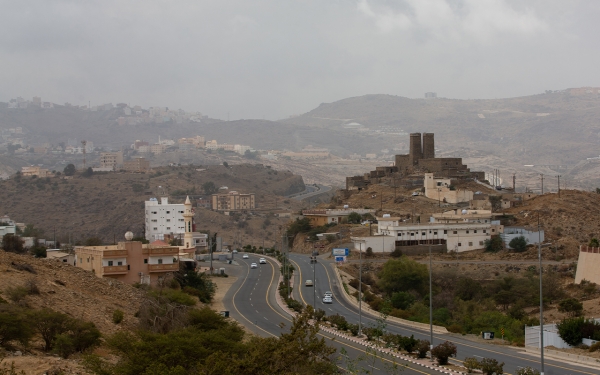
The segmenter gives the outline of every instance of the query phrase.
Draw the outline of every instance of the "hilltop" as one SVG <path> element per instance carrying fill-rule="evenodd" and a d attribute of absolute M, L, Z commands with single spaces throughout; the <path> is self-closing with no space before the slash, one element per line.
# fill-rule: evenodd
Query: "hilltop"
<path fill-rule="evenodd" d="M 262 165 L 241 164 L 228 166 L 195 166 L 155 168 L 153 173 L 142 174 L 116 173 L 96 174 L 88 178 L 78 175 L 68 180 L 55 177 L 42 179 L 25 177 L 0 182 L 0 211 L 18 222 L 30 223 L 44 230 L 46 239 L 52 239 L 56 230 L 57 239 L 64 243 L 71 238 L 72 242 L 95 236 L 111 243 L 122 239 L 125 232 L 131 230 L 137 235 L 142 235 L 144 224 L 144 200 L 162 195 L 163 190 L 170 194 L 172 203 L 183 203 L 186 194 L 201 195 L 203 183 L 213 182 L 216 187 L 226 186 L 230 189 L 245 193 L 256 193 L 256 211 L 261 215 L 228 216 L 202 208 L 196 209 L 195 220 L 198 230 L 209 230 L 219 233 L 227 243 L 245 236 L 246 243 L 252 238 L 274 240 L 281 220 L 268 214 L 276 208 L 297 209 L 298 202 L 282 197 L 304 190 L 304 184 L 301 176 L 295 175 L 288 171 L 277 171 Z"/>

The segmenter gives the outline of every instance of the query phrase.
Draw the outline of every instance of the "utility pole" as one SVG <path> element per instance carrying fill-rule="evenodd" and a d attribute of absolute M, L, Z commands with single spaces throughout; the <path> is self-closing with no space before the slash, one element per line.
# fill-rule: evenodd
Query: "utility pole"
<path fill-rule="evenodd" d="M 516 174 L 513 173 L 513 177 L 512 175 L 513 181 L 513 193 L 517 192 L 516 191 L 515 188 L 516 190 L 515 184 L 516 178 Z"/>
<path fill-rule="evenodd" d="M 541 370 L 540 375 L 544 375 L 544 338 L 543 327 L 544 323 L 543 316 L 543 291 L 542 287 L 543 283 L 542 274 L 542 261 L 541 244 L 541 240 L 540 221 L 539 210 L 538 212 L 538 245 L 539 268 L 539 273 L 540 305 L 540 350 Z"/>
<path fill-rule="evenodd" d="M 558 196 L 560 199 L 560 179 L 561 175 L 558 175 L 556 176 L 558 180 Z"/>
<path fill-rule="evenodd" d="M 430 352 L 433 348 L 433 344 L 432 311 L 432 261 L 431 246 L 431 242 L 429 245 L 429 290 L 430 318 Z M 431 356 L 431 360 L 433 363 L 433 353 Z"/>
<path fill-rule="evenodd" d="M 383 194 L 383 190 L 380 195 L 380 210 L 381 210 L 383 209 L 382 202 L 383 204 L 382 200 Z"/>
<path fill-rule="evenodd" d="M 540 174 L 541 178 L 541 193 L 543 196 L 544 192 L 544 184 L 543 186 L 544 180 L 544 175 L 542 174 Z"/>
<path fill-rule="evenodd" d="M 359 245 L 359 323 L 358 336 L 362 336 L 362 242 L 360 242 Z"/>

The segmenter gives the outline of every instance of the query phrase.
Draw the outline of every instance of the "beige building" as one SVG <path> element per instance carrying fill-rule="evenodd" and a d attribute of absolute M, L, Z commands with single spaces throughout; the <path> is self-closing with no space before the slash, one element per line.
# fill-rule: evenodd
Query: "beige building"
<path fill-rule="evenodd" d="M 584 280 L 593 283 L 600 284 L 600 272 L 597 271 L 600 269 L 600 248 L 585 246 L 580 246 L 580 250 L 575 277 L 575 283 L 580 284 Z"/>
<path fill-rule="evenodd" d="M 123 169 L 128 172 L 145 172 L 150 170 L 150 165 L 149 161 L 142 157 L 138 157 L 140 158 L 135 158 L 124 162 L 123 165 Z"/>
<path fill-rule="evenodd" d="M 344 208 L 342 209 L 311 209 L 302 211 L 302 215 L 307 218 L 308 218 L 312 226 L 320 226 L 333 223 L 339 223 L 343 220 L 349 215 L 353 212 L 361 215 L 368 214 L 374 215 L 377 210 L 371 209 L 362 209 Z"/>
<path fill-rule="evenodd" d="M 21 174 L 22 176 L 27 177 L 36 176 L 41 178 L 46 177 L 49 175 L 49 171 L 38 166 L 30 166 L 28 167 L 22 167 Z"/>
<path fill-rule="evenodd" d="M 425 173 L 424 181 L 425 191 L 425 197 L 432 199 L 437 200 L 441 203 L 449 203 L 454 204 L 462 202 L 470 202 L 473 198 L 473 192 L 468 190 L 459 189 L 451 190 L 451 180 L 446 178 L 434 178 L 433 173 Z"/>
<path fill-rule="evenodd" d="M 105 152 L 101 153 L 100 158 L 100 164 L 101 168 L 112 168 L 112 170 L 116 170 L 120 168 L 123 164 L 123 154 L 122 150 L 117 152 Z"/>
<path fill-rule="evenodd" d="M 101 277 L 113 278 L 126 283 L 132 284 L 138 282 L 142 284 L 156 285 L 159 280 L 169 274 L 179 270 L 179 248 L 175 246 L 146 244 L 136 241 L 128 241 L 109 246 L 91 246 L 77 247 L 75 251 L 77 267 L 94 272 L 96 276 Z"/>
<path fill-rule="evenodd" d="M 218 211 L 245 210 L 255 209 L 255 194 L 253 193 L 242 194 L 236 191 L 232 191 L 227 193 L 213 194 L 212 197 L 212 209 Z"/>

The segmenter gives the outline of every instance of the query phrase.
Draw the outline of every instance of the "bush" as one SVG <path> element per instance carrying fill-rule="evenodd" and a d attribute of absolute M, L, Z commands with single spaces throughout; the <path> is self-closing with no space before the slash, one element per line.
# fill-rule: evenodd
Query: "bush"
<path fill-rule="evenodd" d="M 314 319 L 317 321 L 321 321 L 325 317 L 326 313 L 323 309 L 316 309 L 314 312 Z"/>
<path fill-rule="evenodd" d="M 41 310 L 37 310 L 30 313 L 30 321 L 32 326 L 42 338 L 44 342 L 44 350 L 49 351 L 53 349 L 55 340 L 58 335 L 68 332 L 72 324 L 71 318 L 65 314 L 48 309 L 43 309 Z"/>
<path fill-rule="evenodd" d="M 373 249 L 370 247 L 369 246 L 366 250 L 365 256 L 368 257 L 373 257 L 374 255 Z"/>
<path fill-rule="evenodd" d="M 419 340 L 414 339 L 414 335 L 409 336 L 411 337 L 405 336 L 400 336 L 398 339 L 398 347 L 404 350 L 408 353 L 412 353 L 415 349 L 419 343 Z"/>
<path fill-rule="evenodd" d="M 449 357 L 456 356 L 457 352 L 457 349 L 455 345 L 448 341 L 440 344 L 433 348 L 431 351 L 432 356 L 436 358 L 439 365 L 447 365 Z"/>
<path fill-rule="evenodd" d="M 499 235 L 493 235 L 490 240 L 485 240 L 484 245 L 485 251 L 488 252 L 497 252 L 503 249 L 504 245 L 503 241 Z"/>
<path fill-rule="evenodd" d="M 526 251 L 527 245 L 527 240 L 524 236 L 520 236 L 512 239 L 509 243 L 509 247 L 513 249 L 516 252 L 522 252 Z"/>
<path fill-rule="evenodd" d="M 503 374 L 503 370 L 504 362 L 500 363 L 495 359 L 488 358 L 484 358 L 479 363 L 480 367 L 479 367 L 485 375 L 499 375 Z"/>
<path fill-rule="evenodd" d="M 586 319 L 582 318 L 564 319 L 559 323 L 557 325 L 559 336 L 567 343 L 572 346 L 576 346 L 581 343 L 583 337 L 582 329 Z"/>
<path fill-rule="evenodd" d="M 589 351 L 591 352 L 594 352 L 598 350 L 599 348 L 600 350 L 600 342 L 597 342 L 593 344 L 589 347 Z"/>
<path fill-rule="evenodd" d="M 561 312 L 567 313 L 569 317 L 576 317 L 581 315 L 583 311 L 583 304 L 574 298 L 571 298 L 563 300 L 559 303 L 558 310 Z"/>
<path fill-rule="evenodd" d="M 124 317 L 124 312 L 118 309 L 117 309 L 113 311 L 112 318 L 114 324 L 119 324 L 123 321 Z"/>
<path fill-rule="evenodd" d="M 16 341 L 20 342 L 23 345 L 27 345 L 33 334 L 33 332 L 22 309 L 12 306 L 4 305 L 0 307 L 0 346 L 10 349 L 11 342 Z"/>
<path fill-rule="evenodd" d="M 327 319 L 331 324 L 336 326 L 338 330 L 344 331 L 348 330 L 349 326 L 349 325 L 345 317 L 338 314 L 334 314 L 336 315 L 329 315 Z"/>
<path fill-rule="evenodd" d="M 379 274 L 379 280 L 378 287 L 388 295 L 391 295 L 396 292 L 415 290 L 419 293 L 424 294 L 426 287 L 426 283 L 429 277 L 427 267 L 407 257 L 403 256 L 397 259 L 391 259 L 386 262 Z"/>
<path fill-rule="evenodd" d="M 25 251 L 24 246 L 24 241 L 18 236 L 11 234 L 5 234 L 2 239 L 2 247 L 5 251 L 15 253 L 22 253 Z"/>
<path fill-rule="evenodd" d="M 517 370 L 516 375 L 540 375 L 540 372 L 537 370 L 530 367 L 525 367 Z"/>
<path fill-rule="evenodd" d="M 25 283 L 25 287 L 29 295 L 39 295 L 40 291 L 37 280 L 33 278 L 29 278 Z"/>
<path fill-rule="evenodd" d="M 396 292 L 392 294 L 391 299 L 391 303 L 394 308 L 405 310 L 409 308 L 415 301 L 415 297 L 411 294 L 406 292 L 400 291 L 402 292 Z"/>
<path fill-rule="evenodd" d="M 15 287 L 8 287 L 4 292 L 9 299 L 14 302 L 19 302 L 29 294 L 28 289 L 22 286 L 17 286 Z"/>
<path fill-rule="evenodd" d="M 419 340 L 417 344 L 416 349 L 418 354 L 418 358 L 426 358 L 427 353 L 430 349 L 430 342 L 427 340 Z"/>
<path fill-rule="evenodd" d="M 348 324 L 348 329 L 351 333 L 354 336 L 358 336 L 359 330 L 359 325 L 357 324 Z"/>
<path fill-rule="evenodd" d="M 467 373 L 473 373 L 473 370 L 478 369 L 480 368 L 480 364 L 478 360 L 476 358 L 470 357 L 466 357 L 463 362 L 463 366 L 467 369 Z"/>

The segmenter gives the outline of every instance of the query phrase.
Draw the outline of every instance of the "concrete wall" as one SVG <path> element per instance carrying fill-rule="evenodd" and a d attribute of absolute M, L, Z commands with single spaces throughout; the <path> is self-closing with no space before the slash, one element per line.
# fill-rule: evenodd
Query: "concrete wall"
<path fill-rule="evenodd" d="M 538 244 L 539 240 L 544 241 L 544 232 L 542 229 L 539 234 L 539 236 L 537 231 L 530 231 L 524 228 L 518 228 L 504 227 L 503 233 L 501 235 L 502 240 L 504 241 L 506 246 L 510 249 L 509 244 L 512 239 L 522 236 L 526 239 L 528 244 Z"/>
<path fill-rule="evenodd" d="M 414 246 L 397 246 L 396 248 L 400 250 L 404 255 L 420 255 L 429 253 L 429 245 L 416 245 Z M 447 249 L 446 244 L 441 245 L 431 245 L 431 252 L 435 254 L 438 253 L 446 253 Z"/>
<path fill-rule="evenodd" d="M 580 250 L 575 279 L 575 283 L 580 284 L 584 280 L 600 284 L 600 272 L 597 271 L 600 269 L 600 248 L 596 248 L 585 246 L 580 246 Z"/>
<path fill-rule="evenodd" d="M 373 252 L 391 252 L 395 250 L 395 236 L 369 236 L 367 237 L 353 237 L 352 240 L 354 244 L 354 250 L 361 250 L 364 252 L 368 247 L 372 248 Z"/>

